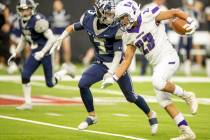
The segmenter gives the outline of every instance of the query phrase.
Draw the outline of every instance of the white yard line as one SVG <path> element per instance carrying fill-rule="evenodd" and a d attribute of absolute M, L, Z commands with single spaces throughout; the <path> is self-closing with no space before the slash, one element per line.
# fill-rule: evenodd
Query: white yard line
<path fill-rule="evenodd" d="M 59 116 L 63 116 L 61 114 L 53 113 L 49 113 L 51 112 L 47 113 L 44 113 L 49 116 L 54 116 L 58 117 Z"/>
<path fill-rule="evenodd" d="M 91 130 L 87 130 L 79 131 L 77 128 L 65 126 L 49 123 L 36 121 L 20 118 L 7 116 L 3 115 L 0 115 L 0 118 L 10 120 L 18 121 L 34 124 L 46 126 L 58 128 L 71 130 L 80 132 L 84 132 L 96 134 L 111 136 L 115 137 L 119 137 L 127 139 L 138 140 L 146 140 L 146 139 L 130 136 L 118 134 L 107 132 L 97 131 Z"/>
<path fill-rule="evenodd" d="M 190 82 L 191 83 L 210 83 L 210 78 L 208 77 L 188 77 L 178 76 L 174 76 L 172 79 L 172 81 L 177 82 L 186 83 Z M 0 75 L 0 81 L 20 81 L 21 79 L 20 75 L 10 75 L 12 76 L 4 75 Z M 132 81 L 135 82 L 151 82 L 152 78 L 151 76 L 132 76 Z M 45 81 L 44 76 L 40 75 L 34 75 L 36 76 L 32 76 L 31 80 L 34 81 Z M 79 80 L 81 77 L 81 75 L 78 75 L 74 78 L 76 79 L 72 79 L 68 76 L 65 76 L 63 80 L 61 81 L 79 81 Z"/>

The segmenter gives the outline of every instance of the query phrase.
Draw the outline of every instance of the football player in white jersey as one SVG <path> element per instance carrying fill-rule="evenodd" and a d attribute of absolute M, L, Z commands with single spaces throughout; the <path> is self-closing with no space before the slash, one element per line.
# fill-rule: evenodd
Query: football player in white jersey
<path fill-rule="evenodd" d="M 177 109 L 175 105 L 172 101 L 170 96 L 175 95 L 183 99 L 190 107 L 192 114 L 196 113 L 198 106 L 195 95 L 194 93 L 185 91 L 179 86 L 171 82 L 170 79 L 179 67 L 179 58 L 176 51 L 172 45 L 169 41 L 165 32 L 164 26 L 161 21 L 164 20 L 177 17 L 183 19 L 187 21 L 187 23 L 184 27 L 186 30 L 186 34 L 193 34 L 197 27 L 197 21 L 194 20 L 182 11 L 177 9 L 173 9 L 165 11 L 160 11 L 159 7 L 155 7 L 149 8 L 143 11 L 140 11 L 140 7 L 135 1 L 131 0 L 124 0 L 118 4 L 116 8 L 115 13 L 116 18 L 120 21 L 122 25 L 125 30 L 123 37 L 123 41 L 126 47 L 125 58 L 121 64 L 113 74 L 102 83 L 102 87 L 106 87 L 113 84 L 116 81 L 123 75 L 128 68 L 135 53 L 136 48 L 140 49 L 154 69 L 152 79 L 152 83 L 157 96 L 157 99 L 159 103 L 166 111 L 176 123 L 178 127 L 181 131 L 181 135 L 175 138 L 172 138 L 172 140 L 191 140 L 196 138 L 195 134 L 188 125 L 184 117 L 181 112 Z"/>

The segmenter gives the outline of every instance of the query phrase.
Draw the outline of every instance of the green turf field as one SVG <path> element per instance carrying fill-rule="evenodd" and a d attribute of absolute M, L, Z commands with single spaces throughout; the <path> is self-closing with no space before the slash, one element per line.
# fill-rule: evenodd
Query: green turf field
<path fill-rule="evenodd" d="M 163 109 L 156 103 L 149 103 L 152 109 L 157 112 L 159 121 L 159 133 L 155 136 L 151 136 L 148 122 L 144 114 L 134 105 L 126 102 L 120 93 L 119 89 L 116 85 L 108 89 L 114 92 L 112 93 L 105 93 L 109 91 L 100 89 L 100 84 L 93 86 L 94 96 L 96 100 L 101 99 L 95 103 L 95 107 L 98 117 L 98 123 L 88 128 L 88 130 L 95 130 L 93 131 L 78 131 L 73 129 L 85 118 L 87 114 L 83 104 L 61 105 L 37 105 L 33 107 L 33 110 L 29 111 L 17 111 L 14 106 L 8 106 L 6 105 L 0 106 L 0 140 L 123 140 L 135 138 L 153 140 L 167 140 L 172 137 L 176 137 L 179 133 L 174 122 L 169 117 Z M 187 105 L 185 103 L 178 100 L 177 105 L 185 115 L 188 122 L 197 135 L 197 140 L 210 140 L 210 124 L 209 119 L 210 117 L 209 111 L 210 104 L 200 104 L 198 114 L 195 116 L 190 115 Z M 43 81 L 34 81 L 32 84 L 32 92 L 33 96 L 41 96 L 45 95 L 56 97 L 75 99 L 80 97 L 76 82 L 61 82 L 59 85 L 52 89 L 46 88 Z M 198 98 L 206 98 L 210 99 L 210 83 L 178 83 L 187 90 L 194 91 L 197 95 Z M 21 86 L 18 81 L 14 82 L 0 82 L 0 96 L 3 95 L 22 96 Z M 137 93 L 142 93 L 143 95 L 154 96 L 155 94 L 152 89 L 151 82 L 145 82 L 143 83 L 134 83 L 134 87 Z M 2 118 L 2 116 L 13 117 L 11 121 L 9 118 Z M 116 134 L 120 134 L 120 136 L 113 136 Z M 130 136 L 132 137 L 125 138 L 125 136 Z M 28 120 L 32 120 L 33 122 L 28 122 Z M 104 98 L 105 102 L 101 103 Z M 42 123 L 50 123 L 44 125 Z M 49 124 L 53 124 L 53 126 L 49 126 Z M 104 134 L 104 132 L 108 132 L 108 134 Z M 19 118 L 24 119 L 20 121 Z M 38 121 L 39 123 L 34 122 L 34 121 Z"/>

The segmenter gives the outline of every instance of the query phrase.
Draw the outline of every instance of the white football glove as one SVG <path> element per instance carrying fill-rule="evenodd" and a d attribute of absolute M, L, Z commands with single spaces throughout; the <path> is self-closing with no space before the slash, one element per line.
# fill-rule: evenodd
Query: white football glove
<path fill-rule="evenodd" d="M 7 62 L 9 66 L 10 65 L 11 65 L 14 60 L 15 59 L 17 54 L 15 53 L 13 53 L 10 57 Z"/>
<path fill-rule="evenodd" d="M 49 54 L 53 54 L 55 50 L 55 49 L 60 50 L 60 48 L 62 44 L 63 38 L 59 37 L 58 37 L 54 43 L 53 46 L 50 50 Z"/>
<path fill-rule="evenodd" d="M 104 89 L 114 84 L 118 79 L 114 78 L 113 72 L 109 71 L 104 75 L 102 85 L 101 83 L 101 88 Z"/>
<path fill-rule="evenodd" d="M 185 27 L 182 27 L 188 31 L 184 34 L 188 35 L 191 35 L 195 32 L 198 27 L 198 22 L 196 20 L 189 17 L 188 16 L 187 21 L 188 23 L 183 26 Z"/>
<path fill-rule="evenodd" d="M 44 52 L 40 51 L 38 52 L 36 52 L 34 56 L 34 58 L 38 61 L 40 61 L 44 56 L 45 55 Z"/>

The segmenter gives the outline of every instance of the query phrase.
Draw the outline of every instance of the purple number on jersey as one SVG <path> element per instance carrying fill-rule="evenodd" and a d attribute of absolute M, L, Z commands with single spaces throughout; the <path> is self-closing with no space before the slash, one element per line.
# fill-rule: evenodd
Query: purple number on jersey
<path fill-rule="evenodd" d="M 141 38 L 143 39 L 139 39 L 135 44 L 135 46 L 139 47 L 137 48 L 142 48 L 143 52 L 144 55 L 148 54 L 150 50 L 151 51 L 155 46 L 155 42 L 153 37 L 151 33 L 148 33 Z M 145 45 L 146 43 L 146 47 Z"/>

